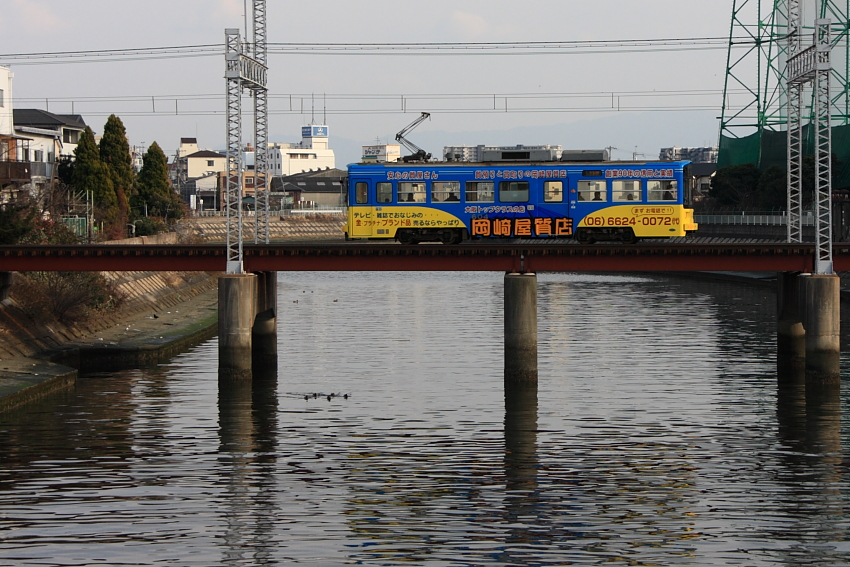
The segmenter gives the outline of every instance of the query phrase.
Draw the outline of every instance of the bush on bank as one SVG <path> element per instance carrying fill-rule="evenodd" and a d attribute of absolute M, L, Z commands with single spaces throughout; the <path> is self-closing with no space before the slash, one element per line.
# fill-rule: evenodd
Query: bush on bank
<path fill-rule="evenodd" d="M 22 272 L 16 277 L 9 293 L 20 308 L 34 319 L 43 320 L 52 319 L 66 323 L 75 322 L 113 310 L 121 305 L 123 299 L 115 286 L 98 272 Z M 0 211 L 0 226 L 0 244 L 68 244 L 77 243 L 77 236 L 64 224 L 45 217 L 35 203 L 24 202 L 16 204 L 7 204 Z"/>
<path fill-rule="evenodd" d="M 75 323 L 114 310 L 122 304 L 124 299 L 116 287 L 98 272 L 26 272 L 19 274 L 18 280 L 11 290 L 12 295 L 18 305 L 32 318 L 42 320 L 51 318 L 64 323 Z"/>

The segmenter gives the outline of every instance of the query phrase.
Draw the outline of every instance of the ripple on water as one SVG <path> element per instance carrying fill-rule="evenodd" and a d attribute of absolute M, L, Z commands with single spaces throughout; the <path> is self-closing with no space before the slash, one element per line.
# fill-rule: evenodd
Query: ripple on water
<path fill-rule="evenodd" d="M 503 380 L 502 274 L 279 274 L 279 349 L 276 381 L 263 370 L 252 382 L 218 383 L 216 340 L 208 341 L 156 368 L 82 377 L 76 389 L 0 419 L 0 565 L 220 565 L 306 564 L 319 565 L 550 565 L 607 563 L 629 565 L 837 565 L 850 561 L 841 405 L 805 403 L 798 389 L 776 389 L 774 299 L 770 291 L 723 283 L 649 276 L 546 274 L 539 275 L 539 388 L 511 390 L 506 401 Z"/>

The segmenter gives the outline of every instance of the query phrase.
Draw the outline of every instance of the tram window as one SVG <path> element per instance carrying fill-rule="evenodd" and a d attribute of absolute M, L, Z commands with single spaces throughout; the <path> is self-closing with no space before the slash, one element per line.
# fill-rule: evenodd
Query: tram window
<path fill-rule="evenodd" d="M 398 182 L 398 190 L 399 202 L 409 202 L 422 203 L 426 202 L 426 188 L 424 183 L 416 182 Z"/>
<path fill-rule="evenodd" d="M 392 182 L 379 182 L 376 184 L 377 194 L 377 203 L 388 203 L 392 202 Z"/>
<path fill-rule="evenodd" d="M 676 180 L 666 180 L 664 181 L 652 180 L 648 182 L 648 201 L 678 201 L 678 189 Z"/>
<path fill-rule="evenodd" d="M 641 184 L 640 180 L 618 180 L 612 182 L 612 197 L 614 201 L 641 201 Z"/>
<path fill-rule="evenodd" d="M 494 202 L 494 186 L 493 182 L 466 182 L 466 195 L 465 197 L 467 202 L 492 203 Z"/>
<path fill-rule="evenodd" d="M 506 202 L 510 203 L 523 202 L 528 202 L 529 198 L 529 183 L 524 181 L 501 181 L 499 184 L 499 202 Z"/>
<path fill-rule="evenodd" d="M 368 202 L 368 182 L 357 182 L 355 185 L 356 204 L 364 204 Z"/>
<path fill-rule="evenodd" d="M 459 201 L 460 199 L 460 183 L 457 181 L 438 181 L 432 182 L 431 197 L 432 202 Z"/>
<path fill-rule="evenodd" d="M 602 181 L 580 180 L 577 187 L 578 201 L 599 202 L 603 202 L 607 201 L 607 191 L 606 182 Z"/>
<path fill-rule="evenodd" d="M 544 184 L 544 202 L 563 202 L 563 196 L 562 181 L 546 181 Z"/>

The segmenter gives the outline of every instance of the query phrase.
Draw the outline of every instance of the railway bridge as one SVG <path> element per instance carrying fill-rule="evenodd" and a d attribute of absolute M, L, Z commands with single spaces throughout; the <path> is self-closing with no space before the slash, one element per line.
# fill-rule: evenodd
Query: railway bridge
<path fill-rule="evenodd" d="M 663 272 L 754 271 L 779 273 L 777 332 L 780 352 L 803 361 L 810 371 L 837 379 L 839 344 L 839 277 L 813 274 L 816 260 L 816 245 L 779 242 L 688 239 L 642 242 L 635 245 L 604 244 L 582 245 L 571 242 L 512 241 L 505 243 L 470 243 L 458 245 L 401 245 L 385 243 L 317 242 L 243 245 L 244 274 L 221 274 L 219 281 L 219 320 L 220 366 L 225 373 L 250 376 L 252 351 L 276 349 L 276 271 L 489 271 L 505 273 L 505 325 L 506 373 L 521 381 L 536 381 L 536 273 L 550 271 L 587 272 Z M 23 271 L 226 271 L 228 251 L 224 245 L 101 245 L 62 245 L 0 246 L 0 272 Z M 834 243 L 833 258 L 835 271 L 850 271 L 850 244 Z"/>

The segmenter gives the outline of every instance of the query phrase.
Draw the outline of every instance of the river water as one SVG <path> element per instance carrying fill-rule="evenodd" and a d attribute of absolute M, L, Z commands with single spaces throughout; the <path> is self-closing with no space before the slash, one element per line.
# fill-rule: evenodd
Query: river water
<path fill-rule="evenodd" d="M 806 389 L 792 378 L 779 389 L 775 356 L 775 297 L 768 288 L 647 275 L 539 274 L 539 386 L 504 389 L 501 273 L 281 273 L 279 283 L 279 355 L 277 368 L 260 369 L 252 382 L 218 384 L 215 338 L 155 368 L 81 377 L 75 389 L 0 418 L 0 565 L 426 565 L 430 566 L 613 565 L 850 565 L 847 399 L 828 387 Z M 842 355 L 842 375 L 850 361 Z"/>

